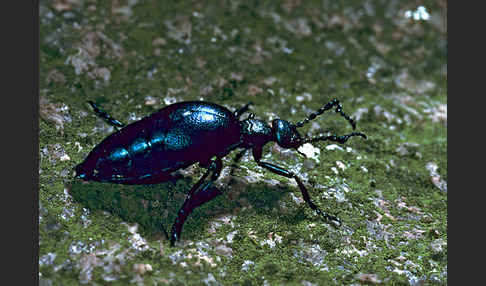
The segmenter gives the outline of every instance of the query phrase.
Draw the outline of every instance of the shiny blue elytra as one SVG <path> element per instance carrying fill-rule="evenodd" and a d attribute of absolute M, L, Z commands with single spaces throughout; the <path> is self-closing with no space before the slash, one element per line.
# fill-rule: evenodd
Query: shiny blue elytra
<path fill-rule="evenodd" d="M 311 200 L 308 192 L 298 176 L 292 172 L 272 163 L 261 161 L 263 146 L 270 142 L 275 142 L 284 148 L 297 150 L 302 144 L 328 140 L 344 144 L 351 136 L 360 136 L 366 139 L 366 134 L 355 132 L 340 136 L 334 135 L 329 136 L 303 137 L 296 130 L 326 111 L 333 108 L 355 128 L 355 122 L 342 111 L 342 107 L 337 99 L 333 99 L 318 110 L 295 124 L 281 119 L 274 119 L 271 125 L 257 119 L 251 113 L 245 120 L 240 120 L 241 115 L 248 111 L 250 103 L 233 112 L 222 106 L 210 102 L 196 101 L 181 102 L 166 106 L 157 112 L 126 126 L 103 111 L 93 102 L 89 102 L 97 115 L 112 125 L 121 128 L 106 138 L 93 149 L 82 163 L 76 166 L 76 178 L 91 181 L 107 182 L 123 184 L 154 184 L 164 182 L 171 179 L 174 172 L 196 163 L 208 170 L 189 191 L 185 201 L 179 211 L 171 230 L 170 236 L 164 231 L 172 245 L 179 239 L 183 225 L 189 214 L 197 207 L 211 200 L 221 193 L 219 189 L 212 187 L 212 183 L 219 178 L 222 168 L 222 158 L 235 149 L 251 150 L 254 159 L 258 165 L 274 173 L 296 180 L 305 202 L 314 210 L 328 221 L 340 224 L 339 219 L 320 210 Z"/>

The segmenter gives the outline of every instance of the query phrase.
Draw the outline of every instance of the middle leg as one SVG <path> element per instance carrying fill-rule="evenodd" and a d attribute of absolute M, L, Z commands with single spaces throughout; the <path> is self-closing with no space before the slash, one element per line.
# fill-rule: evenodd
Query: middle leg
<path fill-rule="evenodd" d="M 238 153 L 237 154 L 234 158 L 232 163 L 230 172 L 230 176 L 233 176 L 234 174 L 234 170 L 239 167 L 238 166 L 237 164 L 241 159 L 244 155 L 246 153 L 247 149 L 243 149 Z"/>

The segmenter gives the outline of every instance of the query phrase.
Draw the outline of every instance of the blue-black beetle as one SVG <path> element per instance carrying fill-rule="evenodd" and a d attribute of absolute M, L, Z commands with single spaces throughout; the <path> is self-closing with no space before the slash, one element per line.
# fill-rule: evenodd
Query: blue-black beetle
<path fill-rule="evenodd" d="M 222 166 L 222 158 L 236 148 L 251 149 L 253 157 L 258 165 L 276 174 L 295 179 L 306 203 L 314 210 L 328 220 L 340 223 L 338 218 L 322 211 L 311 201 L 308 191 L 297 175 L 292 172 L 274 164 L 262 161 L 262 147 L 269 142 L 276 142 L 283 148 L 297 149 L 305 143 L 329 140 L 336 142 L 343 143 L 353 136 L 360 136 L 366 139 L 366 134 L 355 132 L 341 136 L 333 135 L 329 136 L 303 137 L 298 133 L 297 128 L 301 127 L 327 110 L 336 107 L 335 111 L 345 118 L 355 130 L 355 122 L 342 111 L 342 107 L 338 99 L 334 99 L 303 120 L 295 123 L 280 119 L 274 119 L 271 125 L 257 119 L 251 114 L 244 120 L 239 119 L 243 113 L 248 111 L 250 103 L 233 112 L 222 106 L 210 102 L 196 101 L 181 102 L 170 105 L 140 120 L 126 126 L 103 111 L 94 102 L 89 102 L 97 115 L 112 125 L 121 128 L 106 138 L 92 150 L 84 161 L 75 167 L 76 177 L 84 180 L 125 184 L 155 184 L 170 180 L 174 172 L 196 163 L 208 170 L 191 189 L 179 211 L 171 230 L 170 241 L 172 246 L 179 239 L 184 222 L 194 208 L 211 200 L 221 193 L 219 189 L 210 186 L 221 174 Z"/>

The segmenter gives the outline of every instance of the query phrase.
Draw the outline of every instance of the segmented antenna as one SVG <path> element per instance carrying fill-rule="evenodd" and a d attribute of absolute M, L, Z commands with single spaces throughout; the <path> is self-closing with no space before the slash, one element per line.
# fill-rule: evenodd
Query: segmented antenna
<path fill-rule="evenodd" d="M 296 123 L 296 127 L 301 127 L 303 126 L 323 113 L 328 110 L 336 106 L 336 108 L 335 112 L 338 113 L 346 119 L 351 125 L 354 131 L 355 127 L 356 129 L 356 125 L 355 121 L 342 111 L 342 106 L 339 101 L 338 99 L 334 98 L 328 103 L 322 107 L 316 112 L 309 115 L 303 120 Z"/>
<path fill-rule="evenodd" d="M 310 138 L 307 138 L 303 140 L 303 144 L 321 141 L 325 141 L 327 140 L 336 142 L 340 143 L 344 143 L 351 137 L 356 136 L 360 136 L 364 138 L 365 139 L 367 139 L 366 135 L 360 132 L 352 132 L 352 133 L 340 136 L 335 135 L 335 134 L 328 136 L 318 136 Z"/>

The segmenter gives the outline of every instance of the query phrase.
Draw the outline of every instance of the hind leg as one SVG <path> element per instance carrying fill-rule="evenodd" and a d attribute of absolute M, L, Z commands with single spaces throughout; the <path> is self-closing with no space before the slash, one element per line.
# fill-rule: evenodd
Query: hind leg
<path fill-rule="evenodd" d="M 194 209 L 199 206 L 214 199 L 217 195 L 222 194 L 220 190 L 211 186 L 217 179 L 220 175 L 222 168 L 222 163 L 221 158 L 217 158 L 216 160 L 212 161 L 207 171 L 191 189 L 188 194 L 183 204 L 179 210 L 177 217 L 172 227 L 170 239 L 171 246 L 174 246 L 175 242 L 180 239 L 182 228 L 187 218 Z M 214 172 L 210 178 L 209 181 L 205 182 L 206 178 L 208 177 L 210 172 Z"/>

